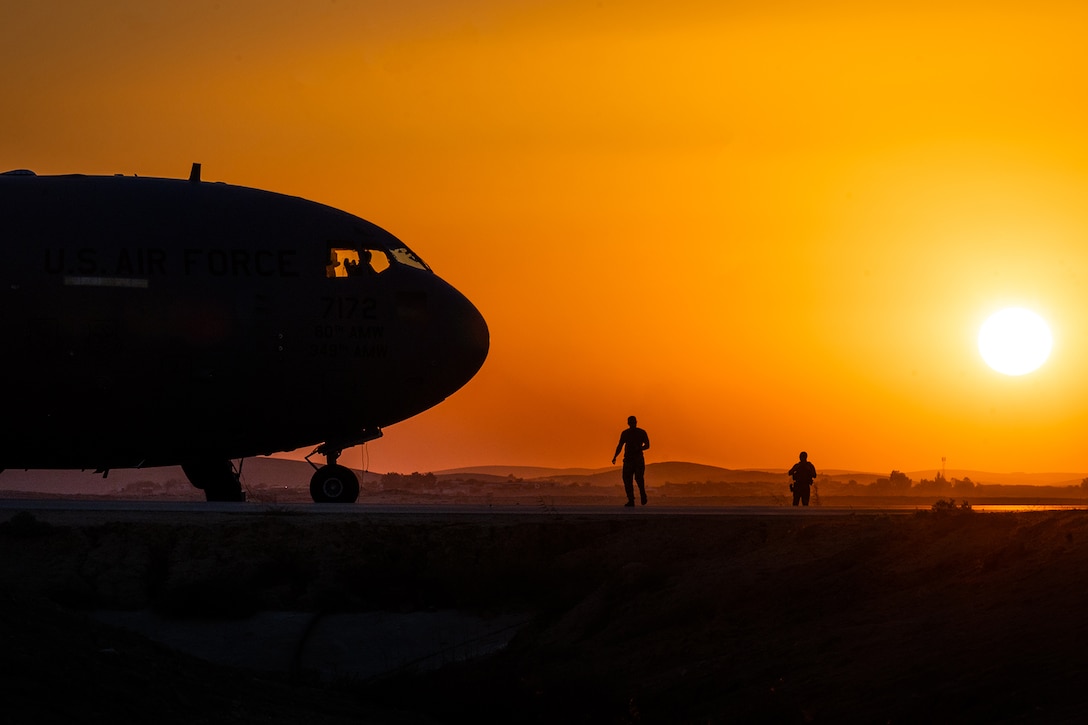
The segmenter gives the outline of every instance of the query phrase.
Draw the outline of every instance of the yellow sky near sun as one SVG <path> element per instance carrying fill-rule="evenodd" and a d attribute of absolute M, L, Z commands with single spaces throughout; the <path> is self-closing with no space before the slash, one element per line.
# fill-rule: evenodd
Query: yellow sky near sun
<path fill-rule="evenodd" d="M 682 459 L 728 466 L 788 466 L 805 447 L 818 466 L 883 471 L 951 467 L 999 470 L 1084 470 L 1079 441 L 1088 423 L 1084 309 L 1088 309 L 1088 148 L 1083 131 L 1088 109 L 1088 58 L 1081 37 L 1088 11 L 1067 3 L 836 3 L 464 2 L 415 1 L 406 3 L 122 2 L 18 4 L 5 8 L 0 37 L 5 113 L 0 119 L 0 166 L 67 172 L 185 176 L 192 161 L 203 162 L 205 178 L 293 193 L 354 212 L 394 232 L 479 306 L 492 328 L 492 354 L 479 376 L 448 402 L 387 432 L 367 449 L 374 470 L 426 470 L 481 463 L 589 466 L 606 464 L 627 414 L 635 413 L 652 435 L 651 461 Z M 1011 303 L 1033 308 L 1050 322 L 1056 338 L 1051 360 L 1037 373 L 1011 380 L 985 368 L 974 346 L 978 327 L 989 313 Z"/>

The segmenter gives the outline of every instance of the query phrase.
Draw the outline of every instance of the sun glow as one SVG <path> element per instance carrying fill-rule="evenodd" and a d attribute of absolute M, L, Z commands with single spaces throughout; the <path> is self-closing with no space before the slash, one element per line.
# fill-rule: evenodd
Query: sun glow
<path fill-rule="evenodd" d="M 1046 362 L 1052 347 L 1052 336 L 1047 324 L 1038 314 L 1023 308 L 1005 308 L 991 315 L 983 324 L 979 331 L 978 340 L 979 352 L 986 363 L 997 372 L 1011 376 L 1024 375 L 1037 369 Z"/>

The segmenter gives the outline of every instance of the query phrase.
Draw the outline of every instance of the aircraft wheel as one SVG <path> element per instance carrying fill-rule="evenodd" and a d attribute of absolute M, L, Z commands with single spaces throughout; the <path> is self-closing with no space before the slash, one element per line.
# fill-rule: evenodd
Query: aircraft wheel
<path fill-rule="evenodd" d="M 311 480 L 310 487 L 311 496 L 314 502 L 321 503 L 352 503 L 357 500 L 359 493 L 359 481 L 350 469 L 334 464 L 324 466 L 316 471 Z"/>

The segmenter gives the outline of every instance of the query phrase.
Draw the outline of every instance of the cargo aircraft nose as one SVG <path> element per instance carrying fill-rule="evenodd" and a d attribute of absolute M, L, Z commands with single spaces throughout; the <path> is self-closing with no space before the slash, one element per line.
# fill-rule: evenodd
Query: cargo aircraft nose
<path fill-rule="evenodd" d="M 429 353 L 425 358 L 425 368 L 418 371 L 432 393 L 440 397 L 429 406 L 444 399 L 465 385 L 481 368 L 489 352 L 490 340 L 487 324 L 478 309 L 460 292 L 436 276 L 433 286 L 424 299 L 418 300 L 407 297 L 400 306 L 401 314 L 416 320 L 419 337 L 429 340 Z"/>
<path fill-rule="evenodd" d="M 445 324 L 450 331 L 450 360 L 451 374 L 455 375 L 458 379 L 456 384 L 458 388 L 468 382 L 481 368 L 488 354 L 490 345 L 489 330 L 481 313 L 467 298 L 458 292 L 450 302 Z"/>
<path fill-rule="evenodd" d="M 482 366 L 489 351 L 489 330 L 478 309 L 388 231 L 349 213 L 308 200 L 257 189 L 202 181 L 196 164 L 188 180 L 114 176 L 0 174 L 0 206 L 6 235 L 20 243 L 0 245 L 0 267 L 9 278 L 0 326 L 18 352 L 6 358 L 8 377 L 19 382 L 5 400 L 5 413 L 24 424 L 11 431 L 0 454 L 0 468 L 112 468 L 181 465 L 194 486 L 212 500 L 245 500 L 233 460 L 313 446 L 327 461 L 309 482 L 314 501 L 354 502 L 360 489 L 353 472 L 335 462 L 344 449 L 382 436 L 382 429 L 429 409 L 462 388 Z"/>
<path fill-rule="evenodd" d="M 350 471 L 335 462 L 343 449 L 382 436 L 381 428 L 412 416 L 438 404 L 465 385 L 481 369 L 489 350 L 489 330 L 479 310 L 457 290 L 433 274 L 396 291 L 395 315 L 400 353 L 370 400 L 370 407 L 384 411 L 384 417 L 361 429 L 348 423 L 338 425 L 340 429 L 353 431 L 348 437 L 325 435 L 326 442 L 311 453 L 327 456 L 327 465 L 317 470 L 311 480 L 310 493 L 316 502 L 354 501 L 359 492 L 358 481 Z"/>

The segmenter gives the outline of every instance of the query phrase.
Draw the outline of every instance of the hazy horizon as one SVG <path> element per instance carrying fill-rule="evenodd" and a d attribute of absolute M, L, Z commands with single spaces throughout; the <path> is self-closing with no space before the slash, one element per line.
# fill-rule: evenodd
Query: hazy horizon
<path fill-rule="evenodd" d="M 495 469 L 529 469 L 536 468 L 553 471 L 581 470 L 598 472 L 613 469 L 620 470 L 620 463 L 612 464 L 606 461 L 603 465 L 567 465 L 532 463 L 472 463 L 425 469 L 409 465 L 408 469 L 379 469 L 361 458 L 357 449 L 346 454 L 340 463 L 359 470 L 376 470 L 401 473 L 418 472 L 445 473 L 472 470 Z M 1066 470 L 1003 470 L 981 467 L 946 467 L 942 470 L 947 478 L 958 477 L 975 473 L 987 473 L 1002 476 L 1023 475 L 1037 477 L 1088 477 L 1088 471 Z M 894 470 L 909 474 L 924 474 L 931 478 L 942 471 L 941 466 L 912 469 L 893 465 L 878 469 L 871 469 L 820 464 L 814 456 L 810 456 L 821 475 L 828 474 L 837 475 L 851 473 L 874 475 L 887 475 Z M 738 471 L 786 472 L 796 459 L 773 465 L 727 465 L 689 460 L 655 460 L 647 454 L 647 465 L 676 463 Z M 305 460 L 300 456 L 289 452 L 274 454 L 268 457 L 296 461 Z"/>
<path fill-rule="evenodd" d="M 472 473 L 500 476 L 512 475 L 518 478 L 557 476 L 596 476 L 606 473 L 614 473 L 619 481 L 620 464 L 575 467 L 492 463 L 428 469 L 412 466 L 399 469 L 379 469 L 343 458 L 340 463 L 354 470 L 379 475 L 394 473 L 406 475 L 414 473 L 444 475 Z M 976 481 L 999 483 L 1030 479 L 1032 485 L 1079 481 L 1088 477 L 1088 473 L 1073 471 L 1004 471 L 995 470 L 947 468 L 942 472 L 947 480 L 969 478 Z M 70 479 L 136 480 L 150 472 L 175 471 L 180 478 L 184 479 L 180 466 L 158 466 L 142 468 L 112 468 L 105 477 L 99 472 L 75 469 L 12 469 L 0 470 L 0 489 L 4 488 L 4 481 L 28 476 L 40 478 L 55 475 Z M 672 468 L 692 468 L 723 472 L 786 475 L 787 466 L 724 466 L 693 461 L 647 461 L 649 471 Z M 885 477 L 895 470 L 912 477 L 915 482 L 925 478 L 932 480 L 942 470 L 926 469 L 913 470 L 891 467 L 880 470 L 872 470 L 818 466 L 818 476 L 843 477 L 854 475 L 866 477 Z M 311 470 L 304 459 L 275 454 L 270 456 L 258 456 L 241 460 L 243 473 L 253 466 L 253 461 L 270 460 L 299 466 L 300 470 Z"/>

